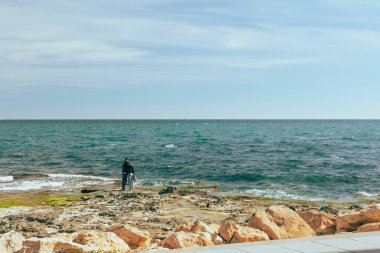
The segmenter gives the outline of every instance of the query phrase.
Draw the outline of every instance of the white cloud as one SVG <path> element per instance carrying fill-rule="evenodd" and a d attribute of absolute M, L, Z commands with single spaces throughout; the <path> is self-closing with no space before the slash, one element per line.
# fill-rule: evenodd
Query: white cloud
<path fill-rule="evenodd" d="M 297 15 L 302 15 L 302 21 L 306 20 L 302 11 L 307 5 L 292 6 L 284 4 L 248 4 L 244 1 L 234 4 L 216 1 L 208 3 L 197 1 L 190 9 L 173 8 L 177 4 L 190 4 L 186 1 L 79 1 L 51 1 L 41 0 L 32 5 L 27 1 L 20 3 L 14 2 L 0 3 L 0 66 L 11 73 L 0 77 L 0 83 L 19 85 L 23 84 L 54 83 L 54 79 L 64 79 L 63 83 L 94 85 L 102 79 L 88 77 L 101 65 L 115 70 L 103 73 L 114 75 L 113 82 L 146 83 L 159 81 L 176 80 L 183 82 L 186 75 L 174 77 L 188 71 L 199 72 L 208 68 L 235 69 L 273 68 L 277 67 L 332 62 L 348 53 L 379 52 L 380 32 L 369 28 L 341 27 L 330 24 L 301 23 Z M 321 1 L 325 3 L 340 5 L 343 1 Z M 323 13 L 319 13 L 318 21 L 324 20 Z M 285 18 L 289 21 L 285 23 L 278 22 Z M 28 76 L 21 77 L 20 72 Z M 205 8 L 198 7 L 203 3 Z M 313 16 L 318 16 L 318 10 Z M 272 21 L 267 17 L 274 17 Z"/>
<path fill-rule="evenodd" d="M 56 41 L 54 42 L 23 42 L 9 43 L 0 42 L 0 63 L 7 65 L 55 65 L 59 64 L 72 65 L 74 66 L 84 64 L 90 65 L 97 64 L 110 64 L 134 62 L 140 60 L 149 55 L 149 52 L 138 49 L 111 46 L 103 43 L 96 43 L 89 41 Z"/>

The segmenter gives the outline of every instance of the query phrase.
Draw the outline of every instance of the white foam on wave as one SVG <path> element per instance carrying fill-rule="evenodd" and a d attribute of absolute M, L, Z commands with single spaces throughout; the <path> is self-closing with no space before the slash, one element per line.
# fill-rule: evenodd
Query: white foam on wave
<path fill-rule="evenodd" d="M 304 196 L 300 196 L 295 194 L 288 193 L 282 190 L 268 189 L 249 189 L 251 190 L 246 190 L 245 193 L 256 196 L 273 198 L 284 199 L 301 200 L 316 201 L 320 201 L 324 199 L 316 198 L 312 198 Z"/>
<path fill-rule="evenodd" d="M 338 155 L 333 154 L 332 157 L 333 158 L 339 160 L 344 160 L 345 158 L 337 156 Z"/>
<path fill-rule="evenodd" d="M 14 180 L 13 176 L 0 176 L 0 183 L 6 183 L 13 182 Z"/>
<path fill-rule="evenodd" d="M 169 144 L 164 147 L 171 149 L 176 148 L 177 148 L 177 146 L 173 144 Z"/>
<path fill-rule="evenodd" d="M 368 197 L 372 197 L 377 196 L 380 194 L 374 193 L 370 193 L 363 191 L 359 191 L 358 194 L 362 196 Z"/>
<path fill-rule="evenodd" d="M 82 175 L 68 174 L 45 174 L 49 177 L 44 177 L 39 179 L 25 180 L 15 181 L 8 183 L 0 183 L 0 190 L 5 191 L 19 191 L 34 190 L 45 189 L 54 190 L 77 189 L 87 185 L 108 184 L 112 184 L 114 181 L 114 179 L 105 177 L 93 176 Z"/>
<path fill-rule="evenodd" d="M 29 181 L 17 181 L 7 184 L 0 185 L 0 190 L 7 191 L 23 191 L 28 190 L 49 189 L 58 189 L 63 186 L 64 182 L 53 182 L 37 180 L 33 180 Z"/>
<path fill-rule="evenodd" d="M 61 174 L 57 173 L 59 174 L 46 174 L 48 177 L 53 178 L 65 178 L 69 179 L 72 178 L 89 179 L 101 181 L 114 181 L 114 179 L 105 177 L 95 176 L 86 175 L 70 174 Z"/>

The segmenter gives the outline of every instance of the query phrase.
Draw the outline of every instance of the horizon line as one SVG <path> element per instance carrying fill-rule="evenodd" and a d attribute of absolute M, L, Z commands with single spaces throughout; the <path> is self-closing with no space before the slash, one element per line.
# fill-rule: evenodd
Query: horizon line
<path fill-rule="evenodd" d="M 235 118 L 237 119 L 231 118 L 193 118 L 189 119 L 183 118 L 140 118 L 142 119 L 136 118 L 127 118 L 123 119 L 119 118 L 52 118 L 48 119 L 40 118 L 0 118 L 0 121 L 105 121 L 109 120 L 118 121 L 128 121 L 126 120 L 133 121 L 173 121 L 177 120 L 182 121 L 199 121 L 203 120 L 216 121 L 272 121 L 329 121 L 376 121 L 380 120 L 380 118 L 320 118 Z"/>

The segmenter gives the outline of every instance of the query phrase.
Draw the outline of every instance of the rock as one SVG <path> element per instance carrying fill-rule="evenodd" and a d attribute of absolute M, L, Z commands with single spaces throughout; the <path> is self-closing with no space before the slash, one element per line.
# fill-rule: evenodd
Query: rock
<path fill-rule="evenodd" d="M 89 193 L 97 192 L 99 190 L 95 189 L 85 189 L 87 188 L 81 190 L 81 192 L 82 194 Z"/>
<path fill-rule="evenodd" d="M 290 209 L 286 207 L 282 206 L 270 206 L 264 211 L 257 211 L 251 218 L 249 222 L 248 226 L 259 229 L 263 231 L 272 239 L 277 239 L 298 238 L 312 236 L 316 234 L 310 227 L 297 213 Z"/>
<path fill-rule="evenodd" d="M 213 234 L 217 234 L 219 231 L 220 225 L 218 224 L 213 223 L 209 225 L 210 228 L 213 233 Z"/>
<path fill-rule="evenodd" d="M 221 245 L 223 244 L 223 240 L 219 235 L 215 233 L 215 234 L 212 235 L 212 242 L 216 245 Z"/>
<path fill-rule="evenodd" d="M 377 223 L 369 223 L 361 226 L 355 231 L 358 232 L 365 232 L 380 231 L 380 222 L 375 222 Z"/>
<path fill-rule="evenodd" d="M 354 231 L 360 226 L 367 223 L 371 223 L 380 222 L 380 203 L 376 204 L 370 205 L 360 208 L 359 210 L 351 212 L 344 214 L 338 215 L 336 219 L 337 230 L 338 232 L 347 231 Z"/>
<path fill-rule="evenodd" d="M 74 233 L 74 237 L 73 242 L 83 245 L 90 246 L 103 253 L 121 253 L 130 252 L 129 246 L 120 238 L 115 234 L 111 232 L 98 232 L 90 230 L 88 231 L 81 231 Z"/>
<path fill-rule="evenodd" d="M 159 192 L 160 195 L 165 194 L 175 194 L 179 192 L 179 188 L 178 187 L 168 186 L 167 188 L 163 189 Z"/>
<path fill-rule="evenodd" d="M 237 225 L 235 222 L 231 221 L 227 220 L 229 221 L 222 221 L 220 224 L 219 230 L 219 234 L 225 241 L 229 243 L 231 240 L 233 236 L 236 231 L 237 227 Z"/>
<path fill-rule="evenodd" d="M 165 247 L 166 248 L 173 249 L 190 247 L 203 246 L 210 246 L 215 244 L 207 238 L 205 238 L 203 234 L 190 233 L 192 232 L 187 233 L 182 231 L 178 232 L 176 232 L 172 233 L 165 239 L 161 242 L 161 246 Z"/>
<path fill-rule="evenodd" d="M 222 221 L 220 225 L 219 232 L 220 236 L 227 242 L 229 243 L 250 242 L 266 240 L 270 240 L 269 239 L 268 235 L 264 232 L 260 230 L 251 227 L 247 227 L 239 225 L 232 221 Z"/>
<path fill-rule="evenodd" d="M 10 232 L 3 234 L 0 239 L 0 252 L 3 253 L 12 253 L 21 250 L 23 242 L 25 239 L 21 233 L 14 231 L 10 231 Z"/>
<path fill-rule="evenodd" d="M 176 232 L 181 232 L 179 231 L 187 232 L 198 233 L 202 232 L 206 232 L 212 234 L 216 233 L 215 232 L 215 229 L 212 228 L 205 223 L 197 220 L 197 221 L 187 223 L 179 226 L 175 231 Z"/>
<path fill-rule="evenodd" d="M 74 240 L 75 238 L 75 234 L 63 233 L 57 233 L 59 234 L 55 234 L 50 237 L 53 238 L 57 238 L 62 239 L 67 241 L 71 241 L 70 242 Z"/>
<path fill-rule="evenodd" d="M 122 239 L 130 246 L 142 247 L 146 247 L 150 245 L 151 243 L 151 237 L 149 233 L 144 231 L 142 231 L 134 227 L 127 225 L 119 225 L 109 229 L 108 232 L 112 232 Z"/>
<path fill-rule="evenodd" d="M 336 223 L 335 219 L 332 215 L 320 212 L 316 210 L 307 210 L 298 213 L 303 220 L 315 231 L 317 235 L 335 234 L 336 230 Z"/>
<path fill-rule="evenodd" d="M 73 253 L 87 253 L 96 252 L 97 249 L 88 246 L 82 245 L 64 240 L 59 238 L 31 238 L 23 242 L 23 249 L 17 253 L 64 253 L 68 252 Z"/>
<path fill-rule="evenodd" d="M 254 228 L 242 226 L 237 225 L 237 230 L 236 230 L 231 241 L 231 243 L 236 243 L 251 242 L 260 241 L 269 240 L 269 239 L 268 235 L 264 232 L 260 230 Z"/>

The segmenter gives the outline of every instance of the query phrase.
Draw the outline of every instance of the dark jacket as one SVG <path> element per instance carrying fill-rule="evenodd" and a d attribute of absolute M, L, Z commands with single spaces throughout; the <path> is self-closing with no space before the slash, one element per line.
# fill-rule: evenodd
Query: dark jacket
<path fill-rule="evenodd" d="M 135 171 L 134 173 L 134 168 L 128 163 L 123 163 L 122 169 L 122 173 L 124 174 L 128 174 L 133 173 L 134 175 Z"/>

